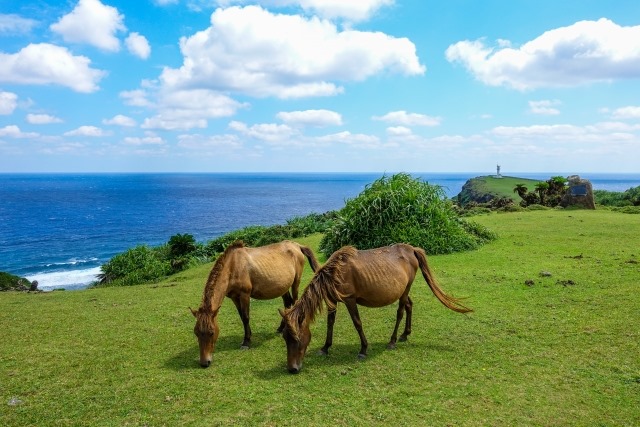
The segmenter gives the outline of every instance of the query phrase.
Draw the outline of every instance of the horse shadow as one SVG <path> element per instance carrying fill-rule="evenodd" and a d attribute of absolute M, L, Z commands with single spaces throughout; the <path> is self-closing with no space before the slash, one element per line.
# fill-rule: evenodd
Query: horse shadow
<path fill-rule="evenodd" d="M 215 350 L 213 354 L 214 359 L 216 353 L 222 353 L 232 351 L 238 352 L 249 351 L 253 349 L 261 347 L 264 343 L 279 336 L 274 330 L 272 333 L 265 331 L 259 331 L 252 334 L 251 349 L 247 350 L 242 350 L 240 346 L 243 340 L 243 335 L 241 334 L 226 336 L 220 336 L 217 341 Z M 183 350 L 166 360 L 165 367 L 177 371 L 193 370 L 202 369 L 198 362 L 199 352 L 197 341 L 194 336 L 193 343 L 188 349 Z"/>
<path fill-rule="evenodd" d="M 334 344 L 331 348 L 328 355 L 320 354 L 319 348 L 309 348 L 304 360 L 303 367 L 299 375 L 308 372 L 312 375 L 327 368 L 340 369 L 348 370 L 356 367 L 362 364 L 366 364 L 375 359 L 387 351 L 398 351 L 386 349 L 387 342 L 380 342 L 370 342 L 366 358 L 358 358 L 359 345 L 355 344 Z M 258 378 L 264 380 L 269 380 L 291 376 L 286 367 L 286 351 L 282 352 L 282 362 L 268 368 L 254 371 L 254 375 Z"/>

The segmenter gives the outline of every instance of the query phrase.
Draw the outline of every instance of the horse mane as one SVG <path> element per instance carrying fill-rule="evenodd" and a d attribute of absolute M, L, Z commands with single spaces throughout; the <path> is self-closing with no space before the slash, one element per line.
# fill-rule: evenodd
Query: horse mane
<path fill-rule="evenodd" d="M 218 276 L 223 269 L 227 258 L 227 255 L 235 249 L 244 247 L 244 242 L 241 240 L 237 240 L 226 247 L 223 253 L 219 256 L 209 274 L 204 291 L 201 305 L 201 309 L 213 311 L 213 307 L 210 306 Z"/>
<path fill-rule="evenodd" d="M 286 311 L 284 315 L 291 330 L 294 337 L 299 338 L 299 326 L 303 320 L 309 322 L 313 322 L 317 314 L 321 312 L 323 308 L 322 301 L 326 304 L 329 311 L 335 310 L 337 302 L 342 301 L 344 295 L 340 293 L 336 285 L 342 282 L 342 267 L 358 250 L 351 246 L 345 246 L 332 254 L 328 261 L 316 272 L 310 283 L 305 289 L 301 296 L 291 308 Z"/>

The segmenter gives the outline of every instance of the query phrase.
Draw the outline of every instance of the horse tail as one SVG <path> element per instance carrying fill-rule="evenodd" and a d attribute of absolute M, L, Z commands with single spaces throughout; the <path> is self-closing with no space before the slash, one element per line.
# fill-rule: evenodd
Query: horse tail
<path fill-rule="evenodd" d="M 460 299 L 448 295 L 443 292 L 428 265 L 425 251 L 423 249 L 414 247 L 414 254 L 417 259 L 424 278 L 433 293 L 443 305 L 454 311 L 462 313 L 472 312 L 473 310 L 461 304 Z"/>
<path fill-rule="evenodd" d="M 313 272 L 315 273 L 319 268 L 320 267 L 318 262 L 313 251 L 308 247 L 307 246 L 299 245 L 301 252 L 306 256 L 311 267 Z"/>

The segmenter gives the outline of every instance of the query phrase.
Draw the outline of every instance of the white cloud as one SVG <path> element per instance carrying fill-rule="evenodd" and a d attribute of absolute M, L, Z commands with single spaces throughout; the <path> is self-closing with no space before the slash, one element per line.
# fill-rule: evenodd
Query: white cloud
<path fill-rule="evenodd" d="M 9 137 L 18 139 L 21 138 L 32 138 L 40 136 L 38 133 L 28 132 L 26 133 L 21 131 L 19 127 L 15 125 L 9 125 L 2 128 L 0 128 L 0 137 Z"/>
<path fill-rule="evenodd" d="M 133 127 L 137 124 L 135 120 L 127 116 L 121 115 L 119 114 L 110 119 L 104 119 L 101 123 L 108 125 L 116 125 L 126 127 Z"/>
<path fill-rule="evenodd" d="M 27 114 L 26 119 L 28 123 L 33 124 L 41 125 L 43 124 L 62 123 L 62 120 L 60 118 L 46 114 Z"/>
<path fill-rule="evenodd" d="M 182 38 L 180 44 L 184 60 L 182 67 L 175 69 L 167 67 L 162 71 L 161 80 L 165 88 L 190 88 L 195 87 L 232 92 L 237 92 L 259 97 L 297 98 L 315 96 L 332 96 L 342 92 L 343 88 L 334 82 L 361 81 L 383 72 L 393 72 L 408 75 L 419 75 L 425 73 L 425 67 L 419 63 L 414 43 L 405 38 L 396 38 L 379 32 L 339 31 L 331 22 L 314 17 L 309 19 L 298 15 L 275 14 L 256 6 L 217 9 L 211 16 L 212 26 L 187 38 Z"/>
<path fill-rule="evenodd" d="M 14 14 L 4 14 L 0 13 L 0 34 L 22 34 L 29 33 L 33 27 L 37 26 L 37 21 L 31 19 L 23 18 L 18 15 Z"/>
<path fill-rule="evenodd" d="M 170 91 L 160 94 L 157 102 L 158 114 L 145 120 L 141 127 L 146 129 L 185 130 L 193 128 L 206 128 L 208 119 L 227 117 L 234 115 L 239 108 L 243 108 L 245 105 L 217 92 L 204 89 Z"/>
<path fill-rule="evenodd" d="M 387 134 L 392 137 L 404 137 L 413 135 L 412 130 L 409 128 L 402 126 L 399 126 L 395 127 L 388 127 L 386 130 Z"/>
<path fill-rule="evenodd" d="M 50 28 L 53 32 L 60 34 L 66 42 L 89 44 L 105 51 L 117 52 L 120 48 L 120 42 L 116 35 L 117 31 L 125 31 L 126 29 L 123 22 L 124 18 L 115 7 L 105 5 L 98 0 L 79 0 L 78 4 L 69 14 L 65 15 L 57 22 L 51 25 Z"/>
<path fill-rule="evenodd" d="M 7 115 L 12 114 L 17 106 L 17 100 L 18 98 L 16 94 L 11 92 L 6 92 L 2 91 L 0 94 L 0 115 Z"/>
<path fill-rule="evenodd" d="M 213 150 L 213 154 L 219 154 L 221 149 L 238 149 L 242 148 L 242 144 L 237 136 L 228 134 L 220 135 L 208 135 L 187 134 L 178 136 L 178 147 L 197 152 L 199 155 L 212 153 L 207 150 Z"/>
<path fill-rule="evenodd" d="M 402 110 L 387 113 L 383 116 L 374 116 L 372 120 L 384 121 L 389 123 L 407 126 L 426 126 L 430 127 L 437 126 L 441 123 L 442 119 L 439 117 L 435 117 L 414 113 L 408 113 Z"/>
<path fill-rule="evenodd" d="M 153 0 L 155 4 L 159 5 L 160 6 L 164 6 L 172 4 L 176 4 L 180 1 L 178 0 Z"/>
<path fill-rule="evenodd" d="M 81 126 L 74 130 L 64 133 L 64 136 L 74 136 L 97 137 L 101 137 L 109 135 L 109 134 L 105 132 L 101 129 L 97 127 L 93 126 Z"/>
<path fill-rule="evenodd" d="M 127 91 L 123 91 L 119 93 L 119 97 L 122 98 L 127 105 L 142 107 L 150 107 L 154 105 L 148 98 L 149 94 L 145 90 L 139 89 L 137 90 Z"/>
<path fill-rule="evenodd" d="M 126 37 L 125 43 L 130 53 L 142 59 L 147 59 L 151 53 L 151 49 L 147 39 L 143 36 L 136 32 L 131 32 L 127 38 Z"/>
<path fill-rule="evenodd" d="M 310 126 L 315 127 L 338 126 L 342 125 L 342 116 L 338 113 L 328 110 L 306 110 L 304 111 L 280 112 L 277 114 L 277 118 L 288 124 L 295 126 Z"/>
<path fill-rule="evenodd" d="M 261 1 L 250 1 L 266 6 L 300 6 L 304 11 L 329 19 L 343 19 L 349 21 L 363 21 L 368 19 L 384 6 L 390 6 L 394 4 L 396 0 L 360 0 L 356 1 L 334 0 L 263 0 Z M 217 0 L 218 4 L 225 7 L 234 4 L 246 4 L 251 2 L 247 0 Z"/>
<path fill-rule="evenodd" d="M 90 67 L 91 60 L 83 56 L 74 56 L 66 48 L 44 43 L 39 44 L 30 44 L 15 54 L 8 54 L 0 53 L 0 82 L 5 82 L 21 84 L 33 84 L 38 85 L 55 84 L 68 87 L 78 92 L 90 93 L 98 90 L 98 82 L 106 73 Z"/>
<path fill-rule="evenodd" d="M 378 148 L 380 145 L 380 141 L 378 137 L 374 135 L 360 134 L 354 134 L 349 131 L 345 131 L 337 133 L 323 136 L 316 138 L 317 141 L 325 143 L 336 143 L 361 146 L 369 148 Z"/>
<path fill-rule="evenodd" d="M 612 114 L 612 118 L 617 120 L 626 119 L 640 119 L 640 106 L 625 106 L 627 107 L 622 107 L 614 110 Z"/>
<path fill-rule="evenodd" d="M 250 126 L 248 126 L 244 123 L 237 121 L 233 121 L 229 123 L 229 128 L 246 136 L 256 139 L 269 142 L 277 142 L 288 141 L 293 137 L 299 135 L 298 131 L 288 125 L 274 124 L 257 124 Z"/>
<path fill-rule="evenodd" d="M 166 143 L 163 138 L 155 134 L 151 133 L 147 133 L 144 137 L 128 137 L 124 138 L 123 142 L 128 145 L 140 146 L 147 145 L 163 145 Z"/>
<path fill-rule="evenodd" d="M 597 21 L 581 21 L 569 26 L 547 31 L 537 38 L 517 48 L 505 47 L 504 42 L 496 47 L 488 47 L 483 40 L 471 41 L 467 40 L 451 45 L 446 51 L 446 58 L 451 62 L 460 62 L 480 81 L 490 86 L 506 86 L 521 90 L 533 89 L 543 87 L 573 86 L 581 84 L 618 79 L 640 79 L 640 26 L 620 26 L 607 19 L 603 18 Z"/>
<path fill-rule="evenodd" d="M 545 115 L 559 115 L 560 111 L 553 107 L 561 104 L 561 102 L 557 100 L 541 100 L 539 101 L 529 101 L 530 112 L 534 114 Z"/>

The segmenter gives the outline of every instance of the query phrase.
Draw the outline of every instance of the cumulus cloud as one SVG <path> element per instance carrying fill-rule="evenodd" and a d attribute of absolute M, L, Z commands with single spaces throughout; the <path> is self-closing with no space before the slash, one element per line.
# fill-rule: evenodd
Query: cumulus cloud
<path fill-rule="evenodd" d="M 545 115 L 559 115 L 560 111 L 554 107 L 562 103 L 557 100 L 542 100 L 538 101 L 529 101 L 530 112 L 534 114 Z"/>
<path fill-rule="evenodd" d="M 487 46 L 484 40 L 462 41 L 449 46 L 446 52 L 446 58 L 451 62 L 462 63 L 476 79 L 490 86 L 505 86 L 520 90 L 526 90 L 544 87 L 574 86 L 581 84 L 619 79 L 640 79 L 640 26 L 621 26 L 607 19 L 603 18 L 597 21 L 581 21 L 569 26 L 548 31 L 518 48 L 514 48 L 504 43 L 494 47 Z"/>
<path fill-rule="evenodd" d="M 119 93 L 119 97 L 123 99 L 125 104 L 133 106 L 144 107 L 150 107 L 154 105 L 149 99 L 149 95 L 146 90 L 140 89 L 129 91 L 123 91 Z"/>
<path fill-rule="evenodd" d="M 632 119 L 640 119 L 640 106 L 628 106 L 622 107 L 617 109 L 612 112 L 612 118 L 617 120 Z"/>
<path fill-rule="evenodd" d="M 212 152 L 219 155 L 221 149 L 238 149 L 242 148 L 242 144 L 237 135 L 228 134 L 220 135 L 209 135 L 186 134 L 178 136 L 178 147 L 197 152 L 199 155 L 203 153 L 208 154 L 212 154 L 207 150 L 216 150 Z"/>
<path fill-rule="evenodd" d="M 147 145 L 163 145 L 166 143 L 163 138 L 151 132 L 147 132 L 144 137 L 128 137 L 124 138 L 123 142 L 128 145 L 140 146 Z"/>
<path fill-rule="evenodd" d="M 23 18 L 18 15 L 14 14 L 4 14 L 0 13 L 0 34 L 10 35 L 15 34 L 23 34 L 28 33 L 37 25 L 37 21 L 31 19 Z"/>
<path fill-rule="evenodd" d="M 366 32 L 350 30 L 339 31 L 333 23 L 316 17 L 307 18 L 299 15 L 274 14 L 258 6 L 234 7 L 218 9 L 211 15 L 211 27 L 192 36 L 181 39 L 180 46 L 185 61 L 179 69 L 165 67 L 160 78 L 164 88 L 190 88 L 197 87 L 230 92 L 236 92 L 258 97 L 299 98 L 304 97 L 337 95 L 345 90 L 335 82 L 360 81 L 383 72 L 392 72 L 407 75 L 419 75 L 425 73 L 425 67 L 419 63 L 414 43 L 405 38 L 397 38 L 378 32 Z"/>
<path fill-rule="evenodd" d="M 125 127 L 133 127 L 137 124 L 135 120 L 127 116 L 121 115 L 119 114 L 110 119 L 104 119 L 101 123 L 108 125 L 115 125 Z"/>
<path fill-rule="evenodd" d="M 38 133 L 28 132 L 22 132 L 18 126 L 14 125 L 8 125 L 0 129 L 0 137 L 9 137 L 18 139 L 21 138 L 32 138 L 40 135 Z"/>
<path fill-rule="evenodd" d="M 44 43 L 39 44 L 30 44 L 15 54 L 0 53 L 0 82 L 5 82 L 21 84 L 33 84 L 40 85 L 55 84 L 68 87 L 77 92 L 89 93 L 98 90 L 98 82 L 105 75 L 104 71 L 91 68 L 89 59 L 83 56 L 74 56 L 66 48 Z"/>
<path fill-rule="evenodd" d="M 46 124 L 60 123 L 63 121 L 59 118 L 51 115 L 45 114 L 33 114 L 29 113 L 26 117 L 27 122 L 31 124 L 41 125 Z"/>
<path fill-rule="evenodd" d="M 136 32 L 131 32 L 127 38 L 126 37 L 125 43 L 130 53 L 142 59 L 147 59 L 151 53 L 151 49 L 147 39 L 143 36 Z"/>
<path fill-rule="evenodd" d="M 389 123 L 407 126 L 426 126 L 430 127 L 437 126 L 441 123 L 442 119 L 439 117 L 434 117 L 426 115 L 414 113 L 408 113 L 403 110 L 390 112 L 382 116 L 374 116 L 373 120 L 383 121 Z"/>
<path fill-rule="evenodd" d="M 141 127 L 146 129 L 185 130 L 193 128 L 206 128 L 208 119 L 227 117 L 234 115 L 238 109 L 243 108 L 244 104 L 238 102 L 226 96 L 214 91 L 202 89 L 169 91 L 159 94 L 157 104 L 158 114 L 145 120 Z"/>
<path fill-rule="evenodd" d="M 360 134 L 355 134 L 348 131 L 344 131 L 342 132 L 336 133 L 323 136 L 316 138 L 317 141 L 325 143 L 336 143 L 361 146 L 368 148 L 378 148 L 380 145 L 380 141 L 378 137 L 374 135 Z"/>
<path fill-rule="evenodd" d="M 93 126 L 81 126 L 74 130 L 64 133 L 64 136 L 74 136 L 97 137 L 101 137 L 109 135 L 109 134 L 105 132 L 101 129 L 97 127 Z"/>
<path fill-rule="evenodd" d="M 115 7 L 109 6 L 102 3 L 98 0 L 79 0 L 78 4 L 69 14 L 65 15 L 57 22 L 51 25 L 50 29 L 54 32 L 61 35 L 66 42 L 78 43 L 91 45 L 106 51 L 117 52 L 120 48 L 120 42 L 116 35 L 117 31 L 125 31 L 124 18 Z"/>
<path fill-rule="evenodd" d="M 11 92 L 7 92 L 1 91 L 0 94 L 0 115 L 7 115 L 12 114 L 17 106 L 17 100 L 18 98 L 16 94 Z"/>
<path fill-rule="evenodd" d="M 229 123 L 229 128 L 248 137 L 268 142 L 280 142 L 289 140 L 293 137 L 298 135 L 298 131 L 288 125 L 276 124 L 257 124 L 250 126 L 238 121 L 233 121 Z"/>
<path fill-rule="evenodd" d="M 277 113 L 277 118 L 288 124 L 295 126 L 308 126 L 315 127 L 338 126 L 342 125 L 342 116 L 338 113 L 333 111 L 320 109 L 322 110 L 307 110 L 303 111 L 281 112 Z"/>
<path fill-rule="evenodd" d="M 266 6 L 296 6 L 301 7 L 304 11 L 329 19 L 342 19 L 353 22 L 358 21 L 363 21 L 368 19 L 384 6 L 390 6 L 394 4 L 395 0 L 360 0 L 356 1 L 334 0 L 263 0 L 258 2 L 252 1 L 250 3 L 259 3 Z M 225 7 L 234 4 L 248 4 L 249 0 L 217 0 L 218 4 Z"/>

